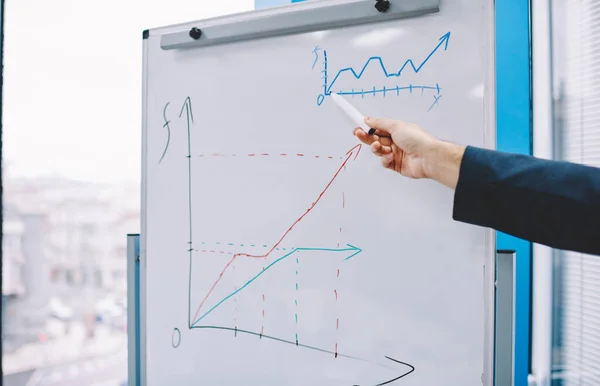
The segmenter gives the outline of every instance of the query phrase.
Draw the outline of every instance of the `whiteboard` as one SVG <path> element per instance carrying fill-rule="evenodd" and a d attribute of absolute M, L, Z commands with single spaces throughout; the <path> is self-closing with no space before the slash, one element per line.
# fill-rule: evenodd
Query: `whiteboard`
<path fill-rule="evenodd" d="M 363 114 L 414 121 L 443 139 L 483 147 L 494 147 L 490 6 L 488 1 L 461 0 L 437 1 L 394 1 L 387 14 L 376 12 L 371 1 L 325 1 L 323 0 L 150 30 L 144 39 L 142 242 L 142 379 L 144 385 L 443 385 L 491 385 L 493 322 L 493 232 L 452 221 L 453 191 L 430 181 L 406 179 L 382 168 L 377 158 L 352 135 L 353 125 L 332 105 L 331 92 L 343 93 Z M 197 41 L 189 37 L 193 26 L 204 32 Z M 408 8 L 433 6 L 435 11 L 419 13 Z"/>

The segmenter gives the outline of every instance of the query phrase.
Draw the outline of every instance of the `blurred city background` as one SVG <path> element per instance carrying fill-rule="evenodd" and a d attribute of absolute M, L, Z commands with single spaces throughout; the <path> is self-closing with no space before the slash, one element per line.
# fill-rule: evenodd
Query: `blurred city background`
<path fill-rule="evenodd" d="M 3 219 L 2 294 L 3 385 L 10 386 L 62 385 L 81 386 L 125 386 L 127 373 L 126 308 L 126 233 L 139 233 L 142 60 L 142 30 L 149 28 L 280 4 L 285 0 L 148 0 L 5 0 L 4 25 L 4 76 L 2 130 Z M 600 89 L 595 86 L 600 78 L 600 2 L 592 0 L 539 0 L 531 11 L 550 9 L 549 31 L 551 63 L 543 74 L 551 84 L 552 101 L 549 134 L 553 138 L 553 158 L 600 166 Z M 600 263 L 597 257 L 554 251 L 547 257 L 551 259 L 552 321 L 534 320 L 531 329 L 551 327 L 552 385 L 590 384 L 600 385 Z M 534 43 L 545 37 L 533 36 Z"/>
<path fill-rule="evenodd" d="M 72 386 L 123 386 L 127 381 L 126 294 L 126 234 L 139 232 L 141 152 L 142 30 L 154 27 L 254 9 L 254 0 L 211 1 L 172 0 L 105 0 L 6 0 L 4 16 L 4 53 L 3 140 L 3 278 L 2 293 L 3 385 L 10 386 L 63 385 Z"/>
<path fill-rule="evenodd" d="M 116 185 L 87 183 L 61 178 L 14 178 L 5 170 L 4 194 L 3 281 L 2 312 L 5 385 L 35 385 L 40 384 L 91 385 L 101 381 L 112 382 L 107 384 L 117 385 L 126 380 L 126 253 L 124 240 L 126 232 L 137 232 L 139 228 L 139 188 L 136 184 Z"/>

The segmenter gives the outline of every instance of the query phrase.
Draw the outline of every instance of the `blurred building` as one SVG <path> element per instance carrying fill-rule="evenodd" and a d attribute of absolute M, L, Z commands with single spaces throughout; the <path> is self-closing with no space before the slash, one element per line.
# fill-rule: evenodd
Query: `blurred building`
<path fill-rule="evenodd" d="M 49 289 L 49 277 L 50 267 L 46 245 L 47 226 L 46 217 L 42 214 L 22 212 L 9 204 L 4 206 L 3 269 L 3 313 L 2 317 L 4 341 L 8 349 L 39 338 L 39 334 L 43 332 L 46 318 L 46 310 L 51 293 Z"/>
<path fill-rule="evenodd" d="M 126 296 L 126 234 L 139 231 L 139 186 L 105 185 L 56 178 L 10 179 L 5 180 L 4 193 L 7 211 L 4 219 L 6 252 L 4 262 L 5 284 L 3 291 L 7 315 L 3 315 L 11 324 L 20 325 L 20 319 L 13 314 L 20 313 L 24 315 L 30 313 L 26 309 L 34 307 L 45 316 L 36 318 L 56 318 L 66 322 L 83 319 L 85 315 L 98 314 L 100 308 L 107 309 L 106 302 L 122 303 Z"/>

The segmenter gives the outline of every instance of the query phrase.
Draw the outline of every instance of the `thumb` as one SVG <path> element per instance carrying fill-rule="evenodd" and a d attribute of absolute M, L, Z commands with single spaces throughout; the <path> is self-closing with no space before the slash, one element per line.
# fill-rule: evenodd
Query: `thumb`
<path fill-rule="evenodd" d="M 391 134 L 395 131 L 396 127 L 395 121 L 390 119 L 375 118 L 369 117 L 365 117 L 364 121 L 366 125 L 376 130 L 386 132 Z"/>

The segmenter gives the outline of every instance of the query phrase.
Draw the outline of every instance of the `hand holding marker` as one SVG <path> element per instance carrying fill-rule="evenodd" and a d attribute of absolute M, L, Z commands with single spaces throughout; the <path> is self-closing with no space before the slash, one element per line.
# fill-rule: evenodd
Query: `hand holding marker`
<path fill-rule="evenodd" d="M 447 147 L 453 147 L 446 142 L 440 141 L 424 131 L 417 125 L 406 122 L 365 117 L 340 95 L 331 93 L 331 96 L 338 106 L 356 125 L 353 134 L 362 142 L 370 146 L 372 152 L 381 158 L 382 166 L 410 178 L 432 178 L 448 186 L 455 186 L 458 173 L 458 168 L 454 171 L 452 166 L 447 165 Z M 461 152 L 460 146 L 458 150 L 451 148 L 454 159 L 460 155 L 454 155 L 455 151 Z"/>
<path fill-rule="evenodd" d="M 376 131 L 376 130 L 367 126 L 364 121 L 365 119 L 364 115 L 362 114 L 339 94 L 332 93 L 331 97 L 338 107 L 357 125 L 370 135 L 373 135 Z"/>

